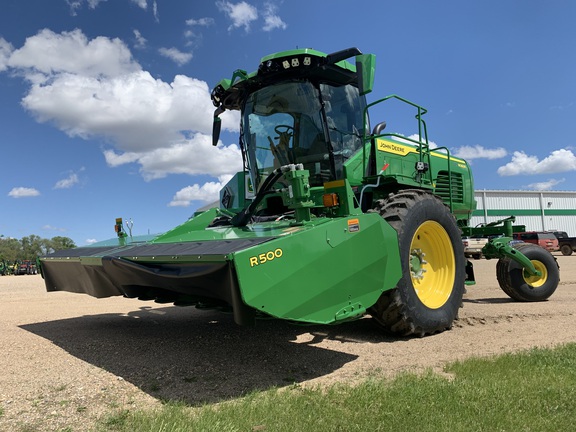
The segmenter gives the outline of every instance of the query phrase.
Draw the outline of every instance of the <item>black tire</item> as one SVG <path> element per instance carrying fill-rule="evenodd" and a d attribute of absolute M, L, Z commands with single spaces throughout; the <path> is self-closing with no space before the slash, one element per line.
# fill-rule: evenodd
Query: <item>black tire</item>
<path fill-rule="evenodd" d="M 482 254 L 476 254 L 472 257 L 477 260 L 478 260 L 482 258 Z"/>
<path fill-rule="evenodd" d="M 376 303 L 369 311 L 375 320 L 387 331 L 397 335 L 406 336 L 412 335 L 423 336 L 443 331 L 451 328 L 461 306 L 465 289 L 466 265 L 460 231 L 453 216 L 441 200 L 430 193 L 418 190 L 405 190 L 378 201 L 375 210 L 397 231 L 402 271 L 402 276 L 395 289 L 384 292 Z"/>
<path fill-rule="evenodd" d="M 573 251 L 573 250 L 571 246 L 567 244 L 564 244 L 560 249 L 561 253 L 565 256 L 569 256 L 572 255 Z"/>
<path fill-rule="evenodd" d="M 537 245 L 528 243 L 519 243 L 513 247 L 530 259 L 536 268 L 543 273 L 541 277 L 525 275 L 523 269 L 520 264 L 508 257 L 500 258 L 496 265 L 497 279 L 501 288 L 508 296 L 517 301 L 528 302 L 544 301 L 548 299 L 555 291 L 559 283 L 559 268 L 555 258 L 552 254 L 543 248 Z"/>

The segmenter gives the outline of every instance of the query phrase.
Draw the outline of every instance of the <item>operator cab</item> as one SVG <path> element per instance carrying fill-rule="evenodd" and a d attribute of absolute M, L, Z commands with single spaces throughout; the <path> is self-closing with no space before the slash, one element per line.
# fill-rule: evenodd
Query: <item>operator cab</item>
<path fill-rule="evenodd" d="M 217 146 L 221 127 L 220 115 L 227 110 L 239 110 L 241 115 L 240 147 L 243 155 L 244 172 L 249 174 L 250 182 L 244 180 L 244 190 L 254 194 L 252 198 L 247 198 L 242 193 L 234 194 L 238 179 L 233 181 L 222 200 L 228 203 L 225 208 L 232 208 L 229 203 L 238 198 L 236 205 L 245 205 L 229 222 L 235 226 L 245 226 L 256 213 L 268 217 L 284 216 L 290 208 L 305 221 L 305 212 L 324 209 L 323 193 L 326 183 L 347 178 L 349 182 L 353 179 L 356 186 L 360 184 L 366 171 L 365 143 L 369 132 L 365 95 L 372 91 L 375 55 L 363 54 L 355 47 L 329 54 L 309 49 L 300 49 L 273 54 L 262 58 L 257 71 L 250 73 L 240 69 L 236 70 L 230 79 L 223 79 L 212 90 L 211 98 L 215 107 L 212 140 Z M 297 176 L 303 180 L 298 194 L 293 193 L 299 186 L 291 185 L 285 172 L 302 170 Z M 345 60 L 355 57 L 355 66 Z M 265 208 L 256 210 L 265 198 Z"/>
<path fill-rule="evenodd" d="M 256 90 L 247 97 L 242 113 L 243 149 L 252 180 L 258 190 L 262 181 L 275 169 L 281 166 L 301 163 L 310 173 L 310 186 L 321 186 L 326 182 L 343 178 L 343 164 L 352 155 L 362 147 L 362 134 L 365 97 L 360 95 L 357 87 L 349 84 L 337 86 L 324 83 L 314 83 L 302 80 L 282 82 Z"/>

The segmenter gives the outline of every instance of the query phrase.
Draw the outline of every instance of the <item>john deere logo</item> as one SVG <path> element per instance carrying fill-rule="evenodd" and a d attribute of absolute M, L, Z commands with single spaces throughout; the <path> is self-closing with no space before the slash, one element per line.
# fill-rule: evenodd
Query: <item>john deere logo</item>
<path fill-rule="evenodd" d="M 377 143 L 377 147 L 379 151 L 383 151 L 403 156 L 414 150 L 410 147 L 391 142 L 390 141 L 378 140 Z"/>

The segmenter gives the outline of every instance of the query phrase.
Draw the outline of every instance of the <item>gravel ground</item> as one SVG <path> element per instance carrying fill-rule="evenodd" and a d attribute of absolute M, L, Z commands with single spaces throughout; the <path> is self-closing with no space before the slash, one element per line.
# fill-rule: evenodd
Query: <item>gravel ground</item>
<path fill-rule="evenodd" d="M 261 321 L 254 329 L 235 326 L 231 316 L 216 312 L 162 305 L 121 298 L 96 299 L 83 295 L 67 293 L 46 293 L 40 276 L 0 276 L 0 414 L 0 430 L 22 431 L 89 430 L 100 416 L 117 409 L 135 409 L 159 406 L 161 401 L 180 400 L 196 406 L 239 396 L 249 391 L 294 383 L 329 384 L 335 382 L 356 382 L 363 377 L 377 375 L 392 376 L 400 371 L 433 368 L 440 371 L 445 363 L 473 356 L 484 356 L 536 347 L 546 347 L 576 341 L 576 256 L 566 257 L 557 255 L 561 270 L 561 285 L 549 301 L 538 303 L 514 303 L 499 289 L 495 275 L 496 260 L 474 260 L 477 285 L 468 288 L 460 318 L 451 331 L 425 338 L 403 339 L 386 337 L 367 319 L 338 326 L 296 326 L 280 321 Z"/>

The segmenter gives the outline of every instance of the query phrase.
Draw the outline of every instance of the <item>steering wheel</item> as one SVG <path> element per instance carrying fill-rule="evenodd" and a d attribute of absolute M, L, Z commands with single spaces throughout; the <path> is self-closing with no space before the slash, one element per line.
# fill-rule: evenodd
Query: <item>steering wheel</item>
<path fill-rule="evenodd" d="M 290 131 L 293 133 L 294 129 L 292 126 L 286 125 L 282 125 L 282 124 L 281 125 L 277 125 L 274 129 L 277 134 L 281 135 L 282 133 L 286 133 Z"/>

